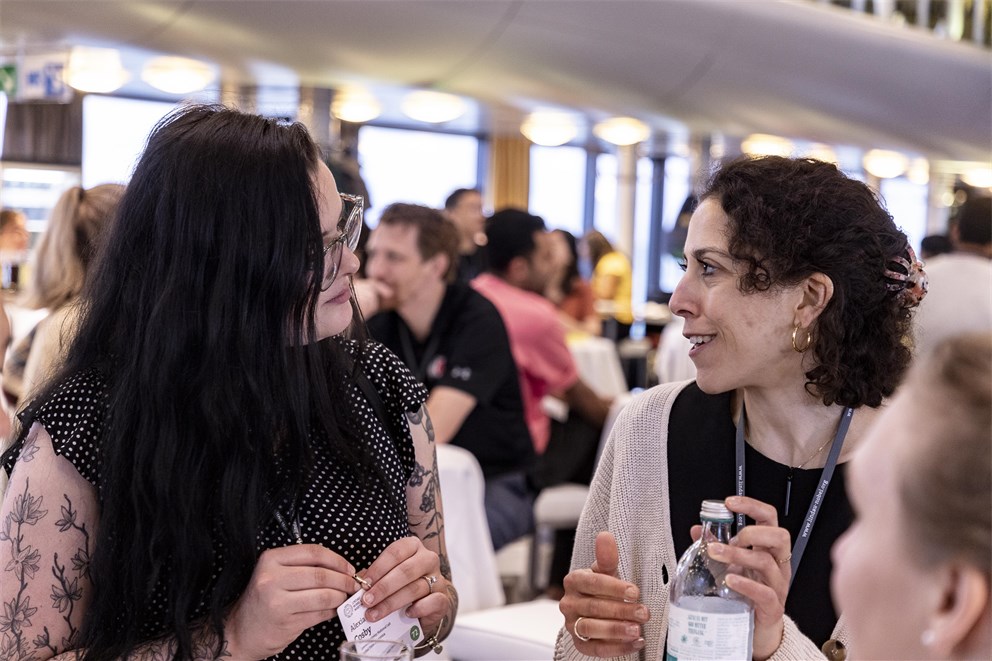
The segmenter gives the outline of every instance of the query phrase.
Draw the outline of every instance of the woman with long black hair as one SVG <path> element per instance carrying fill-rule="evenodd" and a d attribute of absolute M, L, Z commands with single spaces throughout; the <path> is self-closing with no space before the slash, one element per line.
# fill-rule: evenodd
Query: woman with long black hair
<path fill-rule="evenodd" d="M 305 128 L 219 107 L 194 106 L 175 112 L 153 131 L 82 294 L 79 328 L 64 365 L 21 415 L 22 430 L 1 463 L 12 476 L 0 515 L 0 603 L 0 657 L 45 659 L 73 649 L 88 658 L 328 658 L 345 638 L 335 609 L 364 585 L 368 621 L 377 621 L 400 608 L 422 622 L 424 652 L 449 632 L 457 605 L 445 555 L 442 511 L 430 422 L 422 406 L 426 392 L 391 353 L 354 335 L 351 276 L 359 267 L 353 251 L 361 225 L 362 200 L 340 194 Z"/>

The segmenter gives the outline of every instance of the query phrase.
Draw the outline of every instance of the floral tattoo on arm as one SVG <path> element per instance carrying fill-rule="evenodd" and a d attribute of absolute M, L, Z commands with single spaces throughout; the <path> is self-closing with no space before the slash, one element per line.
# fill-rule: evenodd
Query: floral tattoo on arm
<path fill-rule="evenodd" d="M 57 610 L 66 624 L 65 635 L 54 641 L 47 625 L 33 638 L 27 633 L 42 604 L 32 604 L 27 592 L 31 581 L 43 580 L 41 570 L 43 559 L 41 551 L 25 541 L 29 527 L 43 526 L 49 515 L 49 509 L 45 507 L 44 496 L 32 493 L 30 480 L 26 478 L 22 492 L 11 495 L 13 502 L 11 510 L 0 524 L 0 548 L 3 556 L 10 559 L 1 566 L 6 580 L 14 581 L 17 589 L 12 598 L 0 605 L 0 658 L 33 659 L 36 651 L 44 650 L 53 655 L 75 647 L 79 636 L 78 618 L 73 618 L 77 603 L 83 596 L 80 580 L 89 577 L 90 535 L 84 523 L 78 523 L 78 513 L 70 497 L 63 493 L 65 503 L 60 506 L 61 517 L 53 523 L 60 533 L 73 535 L 78 547 L 67 563 L 54 552 L 51 562 L 50 572 L 54 580 L 51 584 L 51 608 Z M 30 437 L 20 452 L 18 464 L 27 464 L 33 460 L 39 448 L 37 439 Z"/>

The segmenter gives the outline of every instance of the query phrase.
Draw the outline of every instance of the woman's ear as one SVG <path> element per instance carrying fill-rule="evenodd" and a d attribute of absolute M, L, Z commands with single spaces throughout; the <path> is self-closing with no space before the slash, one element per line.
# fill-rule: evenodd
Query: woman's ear
<path fill-rule="evenodd" d="M 824 273 L 816 272 L 805 279 L 800 286 L 801 299 L 796 309 L 796 316 L 794 324 L 802 328 L 810 328 L 833 297 L 834 286 L 831 278 Z"/>
<path fill-rule="evenodd" d="M 921 639 L 933 658 L 970 658 L 977 653 L 987 654 L 992 640 L 992 605 L 990 601 L 990 589 L 989 578 L 977 568 L 961 563 L 957 563 L 938 573 L 943 586 L 942 602 L 936 612 L 931 616 L 927 629 Z"/>

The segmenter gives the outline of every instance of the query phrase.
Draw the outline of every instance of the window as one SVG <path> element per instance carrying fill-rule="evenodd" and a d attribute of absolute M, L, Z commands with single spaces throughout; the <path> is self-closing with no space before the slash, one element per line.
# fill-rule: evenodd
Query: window
<path fill-rule="evenodd" d="M 93 95 L 86 95 L 83 102 L 82 187 L 87 188 L 104 183 L 126 183 L 130 178 L 135 164 L 144 148 L 149 134 L 158 121 L 176 107 L 176 103 Z"/>
<path fill-rule="evenodd" d="M 672 235 L 672 231 L 675 227 L 680 211 L 691 192 L 690 183 L 690 167 L 689 158 L 670 156 L 664 160 L 664 199 L 661 220 L 665 235 L 664 249 L 658 257 L 661 266 L 658 287 L 663 292 L 673 292 L 682 276 L 682 272 L 678 265 L 678 260 L 672 253 L 675 248 L 681 252 L 681 247 L 684 242 L 684 233 Z"/>
<path fill-rule="evenodd" d="M 928 195 L 928 186 L 915 184 L 903 177 L 891 179 L 883 179 L 880 184 L 880 192 L 884 203 L 887 209 L 892 216 L 896 225 L 907 235 L 909 243 L 919 255 L 919 247 L 922 239 L 927 233 Z"/>
<path fill-rule="evenodd" d="M 417 203 L 440 209 L 447 196 L 456 188 L 477 188 L 479 177 L 479 139 L 473 136 L 371 126 L 363 126 L 359 132 L 359 159 L 363 179 L 369 191 L 371 206 L 365 216 L 370 226 L 374 227 L 382 210 L 393 202 Z"/>
<path fill-rule="evenodd" d="M 571 146 L 549 147 L 533 145 L 530 150 L 530 175 L 529 212 L 543 217 L 549 229 L 564 229 L 579 237 L 584 233 L 584 215 L 586 156 L 585 148 Z"/>

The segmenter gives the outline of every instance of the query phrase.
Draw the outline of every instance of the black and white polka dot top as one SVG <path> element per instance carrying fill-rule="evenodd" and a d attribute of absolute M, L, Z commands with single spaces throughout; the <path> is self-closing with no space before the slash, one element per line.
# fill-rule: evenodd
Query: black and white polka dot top
<path fill-rule="evenodd" d="M 411 534 L 406 508 L 406 487 L 415 465 L 414 448 L 404 413 L 417 410 L 426 399 L 426 391 L 398 358 L 379 344 L 369 342 L 361 353 L 363 370 L 379 394 L 393 430 L 403 430 L 402 438 L 393 439 L 356 382 L 347 387 L 352 411 L 357 411 L 365 444 L 389 483 L 371 479 L 365 489 L 347 468 L 334 461 L 327 443 L 313 442 L 316 464 L 305 497 L 299 505 L 300 532 L 304 543 L 319 543 L 342 555 L 359 570 L 367 568 L 391 542 Z M 98 447 L 107 403 L 102 377 L 93 370 L 69 378 L 48 401 L 39 406 L 34 419 L 44 425 L 52 439 L 55 451 L 69 460 L 85 479 L 99 486 Z M 337 648 L 345 638 L 337 617 L 309 629 L 273 659 L 337 659 Z M 258 551 L 296 543 L 292 531 L 274 519 L 258 535 Z M 165 584 L 156 587 L 153 609 L 161 614 L 162 630 L 148 633 L 151 638 L 165 629 Z M 9 472 L 16 460 L 16 450 L 3 467 Z M 344 347 L 354 355 L 358 353 L 354 344 L 345 342 Z M 218 541 L 215 558 L 223 552 Z M 203 604 L 197 616 L 207 613 Z"/>

